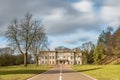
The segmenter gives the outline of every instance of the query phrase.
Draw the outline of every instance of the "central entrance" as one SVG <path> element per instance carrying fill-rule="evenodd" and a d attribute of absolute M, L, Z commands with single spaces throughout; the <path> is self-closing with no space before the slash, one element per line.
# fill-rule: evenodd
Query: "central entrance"
<path fill-rule="evenodd" d="M 68 61 L 66 60 L 57 60 L 57 64 L 68 64 Z"/>
<path fill-rule="evenodd" d="M 60 64 L 65 64 L 65 62 L 66 61 L 62 60 L 61 59 Z"/>

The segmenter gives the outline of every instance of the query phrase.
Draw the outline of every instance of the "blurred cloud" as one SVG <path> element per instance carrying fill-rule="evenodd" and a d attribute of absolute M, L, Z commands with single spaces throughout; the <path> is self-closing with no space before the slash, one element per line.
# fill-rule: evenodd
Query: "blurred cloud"
<path fill-rule="evenodd" d="M 82 44 L 82 42 L 91 40 L 92 41 L 96 41 L 97 39 L 97 37 L 101 31 L 102 29 L 103 31 L 104 24 L 108 26 L 104 26 L 106 27 L 111 25 L 113 26 L 115 25 L 116 26 L 119 24 L 120 20 L 119 21 L 120 15 L 120 0 L 0 0 L 0 35 L 4 35 L 4 33 L 7 29 L 7 26 L 13 18 L 17 17 L 19 19 L 23 18 L 24 14 L 27 12 L 28 12 L 32 13 L 35 18 L 42 19 L 42 21 L 45 26 L 46 32 L 51 41 L 51 46 L 54 47 L 54 46 L 63 44 L 66 45 L 72 45 L 74 46 L 80 44 L 80 41 Z M 66 35 L 69 38 L 65 38 Z"/>

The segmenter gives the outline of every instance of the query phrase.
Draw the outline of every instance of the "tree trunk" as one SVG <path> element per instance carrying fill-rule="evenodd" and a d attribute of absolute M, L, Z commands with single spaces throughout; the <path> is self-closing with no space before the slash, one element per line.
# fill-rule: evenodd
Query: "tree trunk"
<path fill-rule="evenodd" d="M 36 60 L 36 66 L 38 66 L 38 58 L 34 59 Z"/>
<path fill-rule="evenodd" d="M 27 51 L 24 55 L 24 66 L 27 67 Z"/>
<path fill-rule="evenodd" d="M 116 55 L 117 65 L 119 63 L 118 58 Z"/>

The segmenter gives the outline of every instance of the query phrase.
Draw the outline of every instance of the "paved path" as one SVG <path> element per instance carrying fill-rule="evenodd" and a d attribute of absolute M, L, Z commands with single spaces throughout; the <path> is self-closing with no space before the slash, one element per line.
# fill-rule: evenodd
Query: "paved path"
<path fill-rule="evenodd" d="M 33 77 L 27 80 L 96 80 L 92 78 L 85 75 L 81 74 L 78 72 L 73 71 L 68 65 L 56 65 L 54 68 L 46 72 Z"/>

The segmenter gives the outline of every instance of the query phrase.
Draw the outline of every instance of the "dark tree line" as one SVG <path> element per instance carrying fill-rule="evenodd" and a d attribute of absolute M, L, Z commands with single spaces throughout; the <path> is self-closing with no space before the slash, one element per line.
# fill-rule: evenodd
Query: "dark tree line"
<path fill-rule="evenodd" d="M 11 54 L 3 53 L 5 54 L 0 54 L 0 66 L 5 66 L 18 65 L 24 64 L 24 58 L 22 54 L 13 55 Z M 33 63 L 31 55 L 28 55 L 28 64 Z"/>
<path fill-rule="evenodd" d="M 24 63 L 24 59 L 23 61 L 24 58 L 22 54 L 19 54 L 15 55 L 13 50 L 8 47 L 4 48 L 1 48 L 0 51 L 0 66 L 6 66 L 15 65 L 19 65 Z M 28 63 L 31 63 L 31 59 L 32 59 L 31 55 L 28 55 Z"/>

